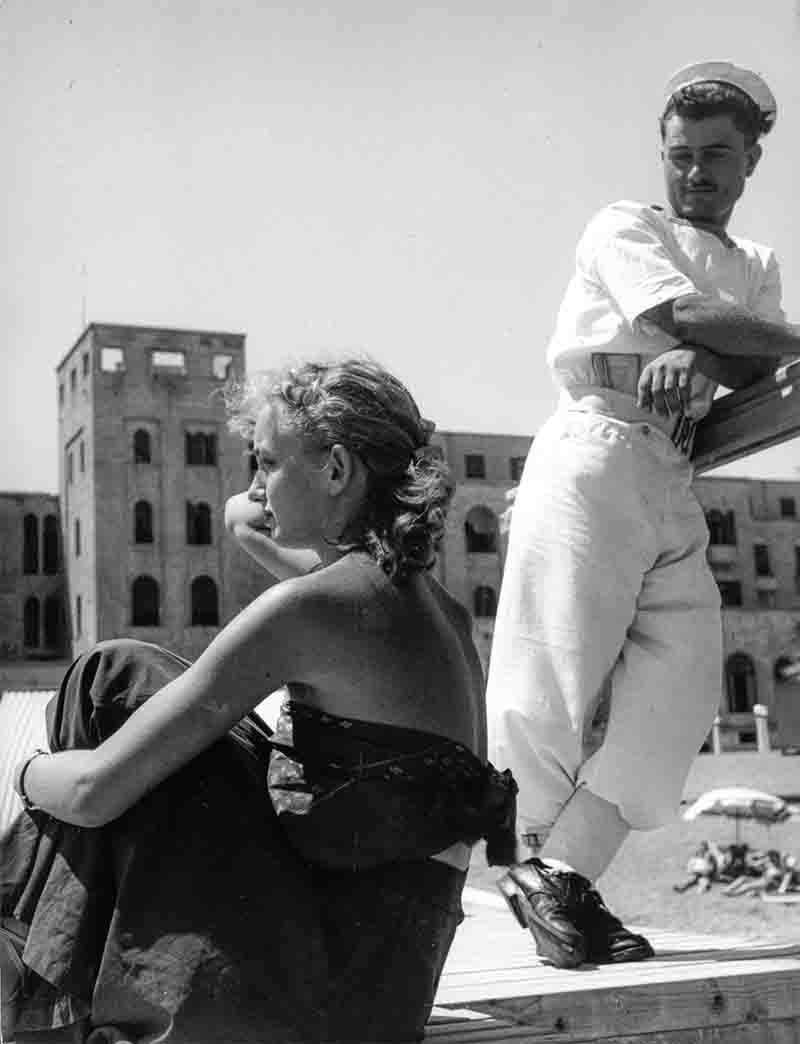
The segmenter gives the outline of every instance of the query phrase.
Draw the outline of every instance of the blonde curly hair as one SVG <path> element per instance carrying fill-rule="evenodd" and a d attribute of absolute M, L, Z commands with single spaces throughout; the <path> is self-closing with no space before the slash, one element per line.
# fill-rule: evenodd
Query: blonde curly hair
<path fill-rule="evenodd" d="M 339 547 L 348 549 L 364 548 L 391 578 L 401 582 L 414 572 L 432 568 L 444 532 L 446 513 L 455 487 L 450 471 L 429 444 L 434 425 L 423 418 L 406 386 L 372 359 L 353 357 L 333 362 L 306 362 L 228 385 L 224 391 L 231 429 L 251 440 L 257 418 L 268 402 L 282 402 L 289 424 L 309 447 L 320 450 L 339 442 L 361 458 L 368 475 L 367 493 L 362 510 Z"/>

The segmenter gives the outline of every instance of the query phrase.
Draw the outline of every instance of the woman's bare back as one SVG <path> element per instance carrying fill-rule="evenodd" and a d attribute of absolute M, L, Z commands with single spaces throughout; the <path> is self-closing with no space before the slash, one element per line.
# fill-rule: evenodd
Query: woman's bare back
<path fill-rule="evenodd" d="M 324 603 L 334 647 L 325 652 L 326 641 L 319 650 L 321 659 L 315 685 L 289 685 L 292 696 L 331 713 L 437 733 L 463 744 L 485 759 L 485 715 L 482 668 L 471 636 L 471 623 L 467 611 L 428 575 L 416 574 L 403 584 L 393 583 L 366 554 L 351 553 L 335 564 L 305 579 L 316 604 Z"/>

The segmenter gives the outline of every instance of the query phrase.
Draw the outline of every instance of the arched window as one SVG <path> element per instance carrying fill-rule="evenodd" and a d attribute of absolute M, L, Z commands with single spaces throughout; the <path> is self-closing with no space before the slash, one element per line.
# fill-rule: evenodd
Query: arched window
<path fill-rule="evenodd" d="M 186 464 L 190 466 L 215 466 L 217 462 L 217 437 L 215 433 L 197 432 L 186 432 L 185 441 Z"/>
<path fill-rule="evenodd" d="M 35 648 L 39 646 L 40 642 L 40 607 L 38 598 L 32 596 L 27 599 L 24 604 L 24 635 L 23 639 L 25 647 L 30 648 Z"/>
<path fill-rule="evenodd" d="M 134 508 L 134 543 L 153 543 L 153 517 L 152 508 L 149 502 L 144 500 L 136 501 Z"/>
<path fill-rule="evenodd" d="M 39 540 L 38 529 L 39 525 L 37 516 L 33 514 L 26 514 L 23 519 L 23 573 L 28 574 L 34 574 L 39 572 Z"/>
<path fill-rule="evenodd" d="M 59 535 L 59 521 L 56 515 L 50 514 L 44 517 L 43 530 L 43 570 L 45 574 L 55 575 L 59 570 Z"/>
<path fill-rule="evenodd" d="M 62 645 L 63 623 L 62 603 L 59 595 L 50 595 L 46 600 L 44 606 L 44 645 L 50 649 L 60 649 Z"/>
<path fill-rule="evenodd" d="M 496 614 L 496 597 L 495 592 L 491 587 L 485 586 L 480 586 L 475 589 L 474 596 L 474 613 L 476 617 L 486 617 L 493 618 Z"/>
<path fill-rule="evenodd" d="M 208 504 L 201 502 L 194 504 L 187 502 L 186 507 L 186 538 L 188 544 L 199 545 L 208 545 L 212 543 L 211 519 L 211 510 Z"/>
<path fill-rule="evenodd" d="M 728 657 L 725 668 L 725 679 L 728 709 L 730 713 L 735 714 L 749 713 L 757 701 L 757 687 L 755 667 L 751 658 L 746 653 L 736 652 Z"/>
<path fill-rule="evenodd" d="M 137 429 L 134 434 L 133 439 L 133 457 L 135 463 L 151 463 L 151 437 L 149 432 L 144 429 Z"/>
<path fill-rule="evenodd" d="M 199 576 L 191 583 L 191 626 L 218 626 L 219 622 L 218 595 L 215 582 L 209 576 Z"/>
<path fill-rule="evenodd" d="M 471 508 L 464 523 L 467 553 L 476 553 L 497 552 L 497 541 L 498 525 L 496 517 L 488 508 L 481 506 Z"/>
<path fill-rule="evenodd" d="M 132 585 L 132 626 L 159 626 L 159 585 L 152 577 L 144 575 L 136 578 Z"/>

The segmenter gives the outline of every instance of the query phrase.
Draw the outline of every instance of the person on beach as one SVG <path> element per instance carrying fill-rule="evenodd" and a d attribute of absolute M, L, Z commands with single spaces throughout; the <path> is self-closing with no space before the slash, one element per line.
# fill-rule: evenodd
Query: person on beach
<path fill-rule="evenodd" d="M 784 321 L 778 265 L 771 249 L 727 232 L 733 211 L 762 155 L 761 139 L 775 124 L 776 101 L 761 76 L 727 62 L 705 62 L 682 69 L 668 83 L 660 115 L 661 154 L 666 193 L 666 207 L 623 201 L 605 207 L 590 221 L 577 247 L 576 269 L 562 303 L 547 357 L 560 392 L 559 406 L 533 441 L 513 507 L 507 556 L 492 646 L 487 695 L 491 758 L 510 767 L 519 784 L 519 830 L 534 851 L 498 883 L 522 926 L 530 929 L 540 953 L 561 967 L 645 959 L 654 953 L 648 941 L 625 927 L 608 909 L 594 886 L 631 830 L 657 829 L 676 815 L 687 773 L 719 706 L 721 675 L 721 627 L 718 589 L 706 560 L 707 530 L 702 510 L 692 491 L 691 444 L 696 423 L 708 410 L 718 384 L 735 389 L 765 376 L 800 349 L 799 333 Z M 603 745 L 590 752 L 586 741 L 601 698 L 609 703 Z"/>
<path fill-rule="evenodd" d="M 427 447 L 431 428 L 400 381 L 369 360 L 351 359 L 329 364 L 306 363 L 229 390 L 230 423 L 252 442 L 258 466 L 249 494 L 228 504 L 228 525 L 263 563 L 285 576 L 234 618 L 192 664 L 159 647 L 125 639 L 103 642 L 73 663 L 47 713 L 51 752 L 33 751 L 17 768 L 16 789 L 26 806 L 0 847 L 0 968 L 4 983 L 3 1034 L 62 1029 L 66 1039 L 97 1044 L 173 1042 L 412 1041 L 421 1039 L 446 955 L 462 915 L 460 900 L 472 843 L 487 838 L 487 859 L 508 865 L 515 854 L 515 781 L 487 764 L 484 682 L 467 612 L 430 575 L 453 487 L 447 468 Z M 274 734 L 251 711 L 269 692 L 284 688 L 287 695 Z"/>

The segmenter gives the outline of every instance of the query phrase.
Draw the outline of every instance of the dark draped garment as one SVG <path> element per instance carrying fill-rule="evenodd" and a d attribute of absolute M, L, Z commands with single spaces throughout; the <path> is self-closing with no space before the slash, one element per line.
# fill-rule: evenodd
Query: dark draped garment
<path fill-rule="evenodd" d="M 23 813 L 0 840 L 0 913 L 29 927 L 23 958 L 29 972 L 17 1037 L 22 1042 L 25 1031 L 74 1025 L 81 1033 L 104 1024 L 118 1025 L 135 1041 L 154 1041 L 167 1032 L 176 1044 L 420 1040 L 447 953 L 462 915 L 460 899 L 465 873 L 429 857 L 454 843 L 486 837 L 492 862 L 512 861 L 516 784 L 456 743 L 424 732 L 342 718 L 288 700 L 274 736 L 257 715 L 247 715 L 224 737 L 106 826 L 94 830 L 67 825 L 41 812 Z M 46 713 L 51 750 L 92 748 L 116 730 L 143 701 L 183 671 L 188 663 L 159 647 L 126 639 L 102 643 L 73 663 Z"/>

